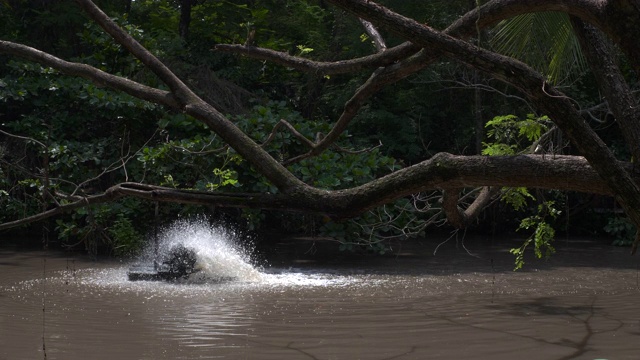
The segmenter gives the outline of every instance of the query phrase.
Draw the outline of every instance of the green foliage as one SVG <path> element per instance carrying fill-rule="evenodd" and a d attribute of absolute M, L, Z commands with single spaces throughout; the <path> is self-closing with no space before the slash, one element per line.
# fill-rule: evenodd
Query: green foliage
<path fill-rule="evenodd" d="M 373 105 L 364 107 L 360 113 L 356 118 L 356 124 L 353 131 L 357 134 L 357 138 L 360 143 L 376 145 L 381 144 L 384 153 L 399 159 L 406 159 L 411 162 L 415 161 L 423 155 L 424 149 L 419 140 L 419 134 L 416 122 L 412 120 L 410 116 L 402 111 L 395 112 L 391 109 L 387 108 L 380 108 L 377 106 Z"/>
<path fill-rule="evenodd" d="M 0 88 L 0 100 L 11 115 L 3 118 L 2 126 L 7 131 L 31 139 L 26 141 L 24 150 L 20 150 L 16 144 L 6 150 L 6 158 L 25 163 L 24 169 L 33 166 L 42 168 L 44 154 L 48 156 L 48 172 L 52 185 L 68 192 L 74 192 L 73 184 L 99 175 L 122 157 L 124 153 L 137 145 L 130 141 L 130 133 L 144 135 L 144 118 L 156 109 L 144 102 L 123 94 L 98 88 L 82 79 L 62 76 L 50 69 L 18 62 L 8 64 L 10 72 L 0 81 L 7 85 Z M 21 177 L 19 167 L 10 169 L 8 163 L 4 171 L 15 173 L 16 179 Z M 19 153 L 25 151 L 26 157 Z M 48 148 L 45 152 L 43 146 Z"/>
<path fill-rule="evenodd" d="M 510 252 L 516 256 L 514 270 L 521 269 L 524 264 L 524 255 L 527 248 L 533 243 L 535 256 L 539 259 L 543 257 L 548 258 L 556 251 L 552 245 L 555 235 L 555 231 L 549 222 L 556 219 L 561 212 L 555 208 L 555 201 L 546 201 L 539 205 L 537 209 L 537 214 L 533 215 L 522 220 L 517 230 L 525 230 L 534 229 L 533 233 L 520 247 L 511 249 Z"/>
<path fill-rule="evenodd" d="M 607 225 L 605 225 L 604 230 L 605 232 L 614 237 L 613 245 L 620 246 L 631 246 L 635 240 L 636 230 L 635 226 L 632 223 L 627 217 L 620 217 L 616 216 L 608 219 Z"/>
<path fill-rule="evenodd" d="M 236 178 L 238 174 L 234 171 L 228 169 L 224 169 L 215 168 L 213 171 L 214 176 L 216 176 L 215 182 L 207 183 L 206 188 L 211 191 L 217 190 L 219 188 L 227 186 L 239 186 L 238 180 Z"/>
<path fill-rule="evenodd" d="M 516 187 L 514 188 L 503 188 L 503 191 L 501 195 L 501 201 L 506 203 L 511 206 L 514 210 L 519 211 L 524 210 L 527 205 L 527 199 L 535 200 L 535 197 L 529 193 L 528 189 L 524 187 Z"/>
<path fill-rule="evenodd" d="M 393 158 L 380 154 L 378 148 L 355 153 L 332 150 L 328 150 L 317 156 L 300 161 L 289 166 L 289 170 L 304 181 L 321 188 L 330 189 L 338 189 L 355 186 L 369 181 L 380 175 L 388 173 L 400 167 Z M 255 106 L 250 114 L 235 117 L 236 124 L 250 136 L 260 143 L 266 142 L 277 123 L 284 119 L 293 125 L 297 132 L 309 139 L 315 139 L 318 134 L 327 134 L 331 127 L 325 122 L 317 120 L 305 120 L 299 113 L 288 108 L 284 102 L 268 102 L 267 104 Z M 271 139 L 265 148 L 277 159 L 285 160 L 306 152 L 309 149 L 287 130 L 281 128 Z M 266 187 L 267 185 L 248 169 L 238 170 L 240 182 L 248 187 L 243 190 L 273 192 L 277 190 Z M 337 144 L 342 148 L 352 149 L 357 145 L 353 143 L 348 132 L 344 132 Z"/>
<path fill-rule="evenodd" d="M 303 45 L 297 45 L 296 47 L 299 51 L 299 52 L 298 56 L 302 56 L 311 53 L 315 49 L 307 47 Z"/>
<path fill-rule="evenodd" d="M 484 148 L 481 154 L 490 156 L 509 155 L 514 155 L 527 149 L 530 145 L 541 137 L 543 133 L 549 130 L 550 119 L 547 116 L 537 117 L 533 114 L 527 114 L 526 118 L 520 119 L 515 115 L 497 116 L 486 123 L 487 132 L 487 136 L 495 141 L 483 143 Z"/>
<path fill-rule="evenodd" d="M 497 156 L 502 155 L 514 155 L 528 150 L 533 142 L 537 141 L 548 128 L 549 118 L 545 116 L 537 117 L 533 114 L 528 114 L 525 119 L 521 119 L 514 115 L 496 116 L 486 124 L 488 137 L 492 138 L 495 142 L 491 143 L 484 143 L 483 155 Z M 536 214 L 522 219 L 517 230 L 527 230 L 534 229 L 532 234 L 519 248 L 513 248 L 509 251 L 516 256 L 514 270 L 521 269 L 524 264 L 524 257 L 526 249 L 533 243 L 534 253 L 537 258 L 548 257 L 556 251 L 551 244 L 555 236 L 555 231 L 550 222 L 556 219 L 561 212 L 555 208 L 555 201 L 545 201 L 538 205 Z M 537 200 L 524 186 L 516 188 L 504 188 L 501 195 L 501 201 L 509 205 L 516 211 L 526 211 L 528 200 Z"/>
<path fill-rule="evenodd" d="M 266 218 L 265 212 L 260 209 L 247 209 L 242 209 L 241 218 L 245 221 L 246 229 L 250 231 L 255 231 L 261 228 Z"/>
<path fill-rule="evenodd" d="M 501 143 L 495 143 L 491 144 L 487 143 L 483 143 L 484 147 L 482 151 L 482 155 L 495 156 L 512 155 L 516 155 L 517 145 L 509 145 Z"/>
<path fill-rule="evenodd" d="M 154 121 L 165 110 L 125 94 L 97 86 L 81 78 L 65 76 L 50 68 L 19 61 L 10 61 L 2 65 L 4 70 L 0 79 L 1 128 L 5 131 L 21 136 L 27 140 L 20 141 L 3 138 L 3 161 L 0 165 L 0 220 L 5 221 L 32 215 L 51 205 L 51 200 L 43 195 L 44 177 L 49 177 L 49 191 L 79 195 L 85 192 L 96 192 L 119 181 L 143 179 L 140 167 L 129 161 L 132 154 L 153 135 Z M 142 239 L 126 228 L 127 224 L 139 224 L 144 215 L 133 211 L 137 206 L 135 202 L 123 202 L 94 208 L 90 211 L 79 211 L 67 217 L 59 218 L 56 227 L 58 237 L 65 248 L 82 245 L 94 254 L 99 246 L 105 246 L 118 255 L 132 253 Z M 79 28 L 75 43 L 92 53 L 86 56 L 80 51 L 74 51 L 75 60 L 86 62 L 104 70 L 130 76 L 141 70 L 140 65 L 118 47 L 93 24 Z M 143 33 L 123 23 L 126 29 L 142 40 Z M 116 214 L 125 212 L 124 218 L 116 218 Z M 25 169 L 36 169 L 32 174 Z"/>
<path fill-rule="evenodd" d="M 0 221 L 6 221 L 15 220 L 16 215 L 23 217 L 35 214 L 42 209 L 42 187 L 39 179 L 25 179 L 16 182 L 12 181 L 15 175 L 13 169 L 4 169 L 0 168 Z"/>
<path fill-rule="evenodd" d="M 80 41 L 84 44 L 83 54 L 78 60 L 102 70 L 108 72 L 120 75 L 130 76 L 142 70 L 142 63 L 134 57 L 125 49 L 121 45 L 114 42 L 110 35 L 104 32 L 102 28 L 94 23 L 86 23 L 84 27 L 83 31 L 78 34 Z M 125 20 L 121 20 L 117 18 L 112 18 L 116 23 L 134 38 L 153 50 L 154 46 L 154 42 L 146 37 L 143 30 L 137 26 L 130 24 Z"/>
<path fill-rule="evenodd" d="M 142 225 L 134 226 L 134 219 L 140 220 L 141 203 L 134 199 L 127 199 L 115 203 L 79 209 L 66 218 L 57 219 L 55 228 L 62 247 L 73 248 L 82 244 L 91 254 L 96 255 L 99 246 L 107 246 L 117 256 L 136 256 L 144 245 L 144 237 L 139 233 L 148 229 Z"/>
<path fill-rule="evenodd" d="M 114 251 L 115 255 L 120 256 L 131 257 L 139 254 L 144 245 L 144 238 L 136 229 L 133 224 L 133 222 L 122 214 L 117 214 L 115 221 L 107 228 L 111 239 L 111 244 Z"/>

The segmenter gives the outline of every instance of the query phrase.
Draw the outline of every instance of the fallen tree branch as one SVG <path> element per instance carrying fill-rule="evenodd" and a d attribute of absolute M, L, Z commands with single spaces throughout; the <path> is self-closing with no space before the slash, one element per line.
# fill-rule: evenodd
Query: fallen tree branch
<path fill-rule="evenodd" d="M 395 172 L 358 187 L 342 190 L 328 190 L 309 188 L 304 192 L 268 194 L 256 193 L 227 193 L 177 189 L 137 183 L 124 183 L 113 186 L 102 194 L 87 197 L 27 218 L 6 223 L 0 225 L 1 230 L 37 221 L 79 208 L 112 201 L 127 196 L 153 201 L 195 204 L 242 208 L 255 208 L 323 214 L 335 218 L 346 218 L 356 216 L 366 211 L 405 196 L 436 189 L 472 188 L 485 186 L 498 187 L 524 187 L 566 190 L 609 195 L 614 194 L 583 157 L 560 155 L 552 158 L 537 155 L 499 156 L 494 157 L 478 156 L 459 156 L 440 152 L 430 159 Z M 468 218 L 472 218 L 492 195 L 491 191 L 481 193 L 465 211 Z M 634 166 L 630 163 L 619 163 L 629 171 Z M 640 182 L 640 174 L 634 173 L 636 181 Z"/>
<path fill-rule="evenodd" d="M 116 191 L 110 191 L 110 189 L 103 194 L 85 197 L 80 200 L 70 203 L 58 206 L 34 215 L 21 219 L 0 224 L 0 230 L 3 230 L 28 224 L 43 220 L 70 211 L 102 203 L 112 202 L 123 196 Z"/>

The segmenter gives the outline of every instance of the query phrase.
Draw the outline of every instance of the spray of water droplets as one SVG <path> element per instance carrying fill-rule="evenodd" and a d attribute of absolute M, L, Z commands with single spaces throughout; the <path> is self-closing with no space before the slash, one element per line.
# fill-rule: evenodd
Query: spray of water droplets
<path fill-rule="evenodd" d="M 238 236 L 234 231 L 221 227 L 213 227 L 205 220 L 178 220 L 161 232 L 158 239 L 158 252 L 160 256 L 169 252 L 171 248 L 181 245 L 196 252 L 197 259 L 196 266 L 198 278 L 203 279 L 232 279 L 243 282 L 259 281 L 262 275 L 252 263 L 250 245 L 246 244 L 240 245 Z M 155 255 L 154 243 L 145 252 L 146 261 L 150 261 Z"/>
<path fill-rule="evenodd" d="M 260 286 L 315 286 L 336 285 L 346 279 L 344 278 L 328 277 L 322 274 L 306 274 L 293 272 L 267 273 L 260 271 L 255 260 L 251 258 L 251 247 L 245 242 L 241 246 L 239 236 L 235 232 L 224 227 L 213 227 L 203 220 L 178 220 L 160 233 L 158 254 L 167 253 L 173 246 L 182 245 L 195 251 L 197 256 L 196 268 L 198 272 L 190 276 L 187 282 L 198 283 L 221 279 L 230 279 L 237 283 L 242 283 Z M 146 252 L 148 258 L 154 254 L 151 246 Z"/>

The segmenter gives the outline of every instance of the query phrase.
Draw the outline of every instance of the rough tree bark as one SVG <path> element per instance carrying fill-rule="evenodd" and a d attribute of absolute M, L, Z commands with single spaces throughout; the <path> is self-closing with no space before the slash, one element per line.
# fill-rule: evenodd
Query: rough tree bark
<path fill-rule="evenodd" d="M 440 153 L 430 159 L 352 189 L 332 191 L 311 187 L 298 179 L 216 109 L 201 99 L 159 60 L 116 25 L 89 0 L 76 0 L 95 22 L 157 75 L 168 86 L 169 92 L 152 88 L 121 77 L 105 73 L 86 65 L 68 62 L 26 46 L 0 40 L 0 53 L 20 57 L 49 66 L 69 75 L 84 77 L 103 86 L 107 86 L 146 100 L 179 110 L 203 122 L 233 148 L 279 190 L 279 194 L 238 194 L 208 193 L 163 188 L 151 185 L 126 183 L 115 185 L 104 193 L 83 198 L 32 217 L 0 225 L 0 229 L 38 220 L 80 207 L 113 200 L 123 196 L 134 196 L 151 200 L 316 212 L 335 217 L 348 217 L 412 193 L 435 189 L 447 189 L 444 201 L 450 221 L 456 226 L 465 226 L 491 198 L 493 191 L 488 188 L 480 193 L 474 204 L 465 210 L 458 209 L 459 189 L 467 187 L 488 187 L 519 186 L 580 191 L 615 195 L 636 226 L 640 226 L 640 191 L 637 184 L 639 179 L 631 164 L 618 162 L 606 146 L 583 120 L 570 98 L 548 84 L 543 76 L 519 61 L 490 52 L 464 41 L 465 37 L 504 18 L 532 11 L 562 11 L 598 28 L 611 38 L 627 55 L 636 68 L 640 69 L 640 46 L 633 40 L 640 38 L 640 29 L 617 23 L 624 15 L 626 24 L 640 23 L 640 10 L 634 0 L 495 0 L 471 11 L 442 32 L 395 13 L 369 0 L 327 0 L 380 28 L 389 30 L 406 39 L 406 43 L 364 58 L 332 63 L 319 63 L 264 49 L 235 45 L 217 45 L 218 50 L 235 52 L 280 63 L 304 71 L 314 71 L 319 75 L 374 68 L 374 72 L 347 103 L 331 132 L 317 142 L 311 140 L 301 141 L 310 147 L 308 152 L 287 160 L 292 162 L 321 153 L 333 143 L 373 93 L 426 67 L 442 55 L 484 72 L 520 90 L 543 113 L 549 116 L 584 156 L 523 156 L 501 157 L 463 156 Z M 637 105 L 633 112 L 624 113 L 630 123 L 637 120 Z"/>
<path fill-rule="evenodd" d="M 591 70 L 602 91 L 603 96 L 607 102 L 610 110 L 614 115 L 631 153 L 635 159 L 640 159 L 640 113 L 640 107 L 629 86 L 626 82 L 617 64 L 616 56 L 612 47 L 601 34 L 598 30 L 577 18 L 572 17 L 571 22 Z"/>
<path fill-rule="evenodd" d="M 634 159 L 640 159 L 640 107 L 630 88 L 624 79 L 616 62 L 612 47 L 596 28 L 575 17 L 571 17 L 572 26 L 579 40 L 583 52 L 609 106 L 615 117 L 631 153 Z M 631 253 L 635 253 L 640 242 L 640 231 L 637 231 Z M 636 223 L 636 228 L 640 229 Z"/>

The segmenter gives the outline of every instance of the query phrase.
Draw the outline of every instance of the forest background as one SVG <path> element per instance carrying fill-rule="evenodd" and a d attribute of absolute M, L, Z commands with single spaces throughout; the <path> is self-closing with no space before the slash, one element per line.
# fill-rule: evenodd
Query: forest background
<path fill-rule="evenodd" d="M 364 57 L 401 44 L 404 40 L 382 30 L 382 36 L 352 15 L 323 1 L 278 0 L 228 1 L 208 0 L 154 1 L 95 1 L 111 18 L 175 72 L 182 79 L 304 182 L 320 189 L 349 189 L 441 153 L 494 156 L 533 153 L 551 157 L 577 153 L 551 121 L 516 90 L 473 69 L 446 58 L 406 79 L 380 89 L 362 107 L 336 145 L 316 156 L 291 162 L 307 146 L 300 138 L 322 140 L 355 91 L 370 77 L 368 71 L 332 75 L 310 73 L 245 54 L 218 44 L 265 48 L 316 61 L 329 62 Z M 69 199 L 104 191 L 115 183 L 134 182 L 207 192 L 278 193 L 278 189 L 204 124 L 182 113 L 13 56 L 0 56 L 0 224 L 28 217 L 57 205 L 48 193 L 68 194 Z M 445 217 L 442 191 L 417 193 L 344 220 L 311 213 L 170 203 L 160 205 L 133 197 L 87 207 L 5 232 L 2 237 L 31 237 L 55 246 L 123 256 L 134 256 L 148 240 L 155 224 L 202 214 L 217 222 L 262 235 L 285 233 L 336 240 L 336 250 L 383 253 L 395 242 L 414 238 L 441 239 L 471 231 L 492 236 L 517 233 L 513 251 L 518 256 L 530 243 L 541 256 L 552 252 L 554 234 L 604 236 L 616 245 L 631 245 L 636 230 L 611 197 L 576 192 L 495 187 L 483 211 L 461 230 Z M 566 14 L 541 13 L 517 18 L 477 32 L 471 42 L 529 63 L 580 105 L 584 117 L 620 161 L 633 158 L 581 54 Z M 63 59 L 81 63 L 158 88 L 165 86 L 138 60 L 91 21 L 73 1 L 0 1 L 0 38 L 34 47 Z M 443 29 L 480 4 L 475 1 L 412 1 L 388 0 L 379 3 L 437 29 Z M 639 86 L 634 72 L 621 56 L 621 69 L 633 89 Z M 464 189 L 461 204 L 470 204 L 482 189 Z M 292 131 L 276 131 L 289 125 Z"/>

